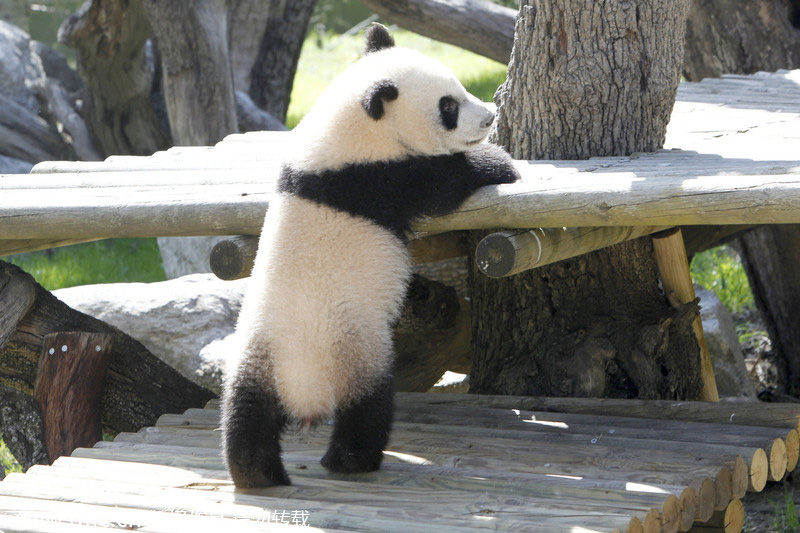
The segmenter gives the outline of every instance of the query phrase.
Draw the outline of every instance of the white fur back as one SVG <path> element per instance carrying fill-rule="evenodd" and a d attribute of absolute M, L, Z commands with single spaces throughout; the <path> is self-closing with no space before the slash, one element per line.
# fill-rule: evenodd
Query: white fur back
<path fill-rule="evenodd" d="M 410 272 L 406 250 L 398 238 L 374 223 L 297 197 L 276 195 L 270 203 L 251 280 L 237 326 L 237 332 L 245 346 L 245 357 L 264 357 L 263 364 L 271 371 L 276 390 L 289 414 L 299 419 L 314 419 L 332 414 L 333 410 L 360 395 L 382 375 L 391 370 L 392 361 L 391 323 L 399 316 Z"/>

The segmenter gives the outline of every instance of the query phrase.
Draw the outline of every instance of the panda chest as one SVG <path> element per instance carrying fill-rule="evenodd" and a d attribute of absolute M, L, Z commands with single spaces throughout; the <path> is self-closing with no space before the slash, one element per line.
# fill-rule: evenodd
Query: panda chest
<path fill-rule="evenodd" d="M 387 371 L 392 364 L 391 325 L 399 315 L 410 274 L 409 260 L 403 243 L 389 231 L 367 220 L 303 198 L 281 194 L 280 202 L 268 213 L 261 245 L 259 261 L 265 265 L 266 277 L 260 298 L 266 304 L 262 314 L 272 349 L 272 365 L 281 390 L 296 391 L 300 386 L 307 397 L 313 391 L 339 403 L 348 388 L 373 380 Z"/>

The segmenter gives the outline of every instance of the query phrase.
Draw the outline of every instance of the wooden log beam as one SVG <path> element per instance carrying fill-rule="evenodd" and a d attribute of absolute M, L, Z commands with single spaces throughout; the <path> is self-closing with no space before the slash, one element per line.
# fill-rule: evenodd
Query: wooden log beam
<path fill-rule="evenodd" d="M 213 246 L 209 256 L 209 264 L 212 272 L 219 278 L 223 280 L 234 280 L 248 277 L 251 273 L 257 251 L 259 238 L 254 236 L 241 235 L 222 240 Z"/>
<path fill-rule="evenodd" d="M 493 233 L 485 237 L 478 243 L 475 254 L 478 267 L 486 275 L 493 278 L 510 276 L 534 268 L 594 251 L 615 244 L 667 229 L 661 226 L 640 226 L 636 227 L 557 228 L 542 228 L 527 230 L 509 230 Z"/>
<path fill-rule="evenodd" d="M 676 307 L 695 300 L 696 296 L 680 228 L 673 229 L 654 235 L 652 239 L 656 263 L 664 290 L 671 304 Z M 700 350 L 700 365 L 702 384 L 702 389 L 698 398 L 702 401 L 720 401 L 709 351 L 704 336 L 701 319 L 699 315 L 692 323 L 692 327 L 698 342 Z"/>
<path fill-rule="evenodd" d="M 542 162 L 517 162 L 524 179 L 516 184 L 484 187 L 467 200 L 454 214 L 422 221 L 413 227 L 420 237 L 454 230 L 551 227 L 712 225 L 782 223 L 800 223 L 800 165 L 791 166 L 791 162 L 742 162 L 735 168 L 741 175 L 721 175 L 734 161 L 705 162 L 667 152 L 639 155 L 635 165 L 617 158 L 602 158 L 581 162 Z M 256 235 L 260 231 L 277 168 L 267 171 L 249 166 L 234 173 L 223 169 L 187 172 L 154 171 L 145 173 L 146 185 L 130 185 L 136 176 L 125 176 L 129 186 L 120 183 L 120 173 L 115 173 L 118 186 L 108 189 L 99 184 L 105 173 L 65 180 L 63 175 L 38 174 L 35 179 L 9 176 L 0 181 L 0 223 L 5 239 L 95 239 L 99 238 L 180 235 Z"/>
<path fill-rule="evenodd" d="M 70 454 L 78 447 L 90 447 L 102 439 L 101 404 L 102 389 L 110 360 L 113 335 L 107 333 L 62 332 L 45 335 L 37 375 L 34 386 L 34 396 L 39 402 L 42 414 L 45 442 L 51 462 L 61 456 Z"/>
<path fill-rule="evenodd" d="M 232 280 L 244 278 L 250 275 L 258 248 L 258 236 L 240 235 L 221 240 L 210 251 L 209 262 L 212 272 L 222 280 Z M 439 261 L 466 255 L 466 251 L 460 242 L 458 236 L 452 233 L 447 233 L 411 241 L 408 246 L 412 261 L 417 264 Z M 2 241 L 0 241 L 0 251 L 2 251 Z"/>
<path fill-rule="evenodd" d="M 390 22 L 430 38 L 449 43 L 506 64 L 509 60 L 513 44 L 516 10 L 508 8 L 483 0 L 408 0 L 401 2 L 390 0 L 361 0 L 366 6 Z"/>
<path fill-rule="evenodd" d="M 710 532 L 725 533 L 738 533 L 742 531 L 744 524 L 745 515 L 742 502 L 737 498 L 733 498 L 726 506 L 723 510 L 717 511 L 707 522 L 695 524 L 692 530 L 698 533 Z"/>

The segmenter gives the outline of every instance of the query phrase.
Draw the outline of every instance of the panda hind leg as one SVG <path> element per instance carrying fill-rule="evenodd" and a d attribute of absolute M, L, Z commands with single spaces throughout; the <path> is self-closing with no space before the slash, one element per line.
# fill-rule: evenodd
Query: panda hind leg
<path fill-rule="evenodd" d="M 258 379 L 257 372 L 253 373 L 247 371 L 246 367 L 242 367 L 224 392 L 222 406 L 223 453 L 229 472 L 234 483 L 238 488 L 251 488 L 291 484 L 281 460 L 280 436 L 287 423 L 287 419 L 277 395 Z"/>
<path fill-rule="evenodd" d="M 381 380 L 371 392 L 336 413 L 333 432 L 329 448 L 320 463 L 330 471 L 338 473 L 352 473 L 369 472 L 379 469 L 383 458 L 383 452 L 388 442 L 392 422 L 394 403 L 394 377 L 389 375 Z"/>

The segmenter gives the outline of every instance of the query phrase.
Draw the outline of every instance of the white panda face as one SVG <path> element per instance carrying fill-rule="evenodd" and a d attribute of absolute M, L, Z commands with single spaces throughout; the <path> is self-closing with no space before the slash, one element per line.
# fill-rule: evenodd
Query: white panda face
<path fill-rule="evenodd" d="M 307 170 L 335 169 L 351 164 L 400 159 L 413 156 L 433 156 L 462 152 L 483 141 L 489 133 L 495 114 L 476 97 L 468 93 L 449 68 L 438 61 L 414 50 L 391 46 L 371 50 L 333 82 L 294 131 L 296 152 L 291 154 L 290 161 L 293 166 Z"/>
<path fill-rule="evenodd" d="M 494 112 L 467 91 L 448 68 L 439 62 L 421 55 L 417 56 L 408 50 L 394 48 L 375 55 L 383 56 L 388 63 L 398 67 L 401 61 L 407 63 L 404 67 L 368 87 L 363 98 L 364 107 L 368 116 L 377 122 L 384 122 L 380 127 L 392 132 L 398 141 L 407 151 L 407 155 L 437 155 L 462 152 L 483 141 L 488 134 L 494 119 Z"/>

